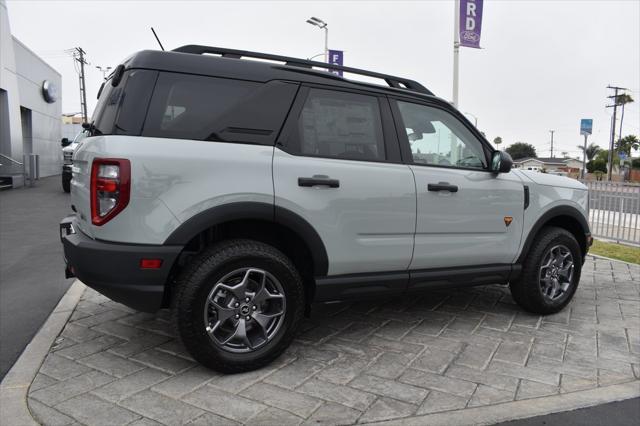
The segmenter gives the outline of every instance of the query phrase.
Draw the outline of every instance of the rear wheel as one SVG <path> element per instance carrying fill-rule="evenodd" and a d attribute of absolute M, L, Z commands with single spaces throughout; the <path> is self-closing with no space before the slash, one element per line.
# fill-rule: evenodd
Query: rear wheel
<path fill-rule="evenodd" d="M 521 276 L 510 284 L 510 290 L 515 301 L 527 311 L 539 314 L 551 314 L 562 310 L 571 300 L 577 289 L 580 278 L 582 263 L 582 256 L 580 247 L 574 236 L 566 230 L 558 227 L 544 227 L 536 238 L 523 264 Z"/>
<path fill-rule="evenodd" d="M 223 372 L 240 372 L 256 369 L 270 362 L 280 355 L 291 342 L 304 311 L 304 292 L 301 278 L 290 260 L 278 250 L 266 244 L 249 240 L 231 240 L 212 246 L 192 262 L 181 275 L 178 281 L 173 307 L 178 332 L 186 348 L 195 359 L 207 367 Z"/>

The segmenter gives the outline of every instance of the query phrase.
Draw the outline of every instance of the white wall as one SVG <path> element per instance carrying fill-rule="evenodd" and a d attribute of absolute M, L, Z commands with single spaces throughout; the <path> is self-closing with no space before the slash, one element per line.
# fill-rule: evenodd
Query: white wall
<path fill-rule="evenodd" d="M 62 155 L 60 143 L 61 135 L 61 103 L 59 99 L 53 103 L 47 103 L 44 99 L 42 93 L 42 83 L 47 79 L 58 87 L 58 93 L 61 93 L 61 78 L 60 74 L 43 61 L 19 41 L 14 38 L 14 50 L 16 62 L 20 106 L 30 109 L 32 121 L 33 154 L 40 154 L 40 176 L 44 177 L 61 173 Z"/>
<path fill-rule="evenodd" d="M 2 129 L 0 133 L 0 152 L 18 161 L 23 161 L 23 138 L 20 107 L 28 108 L 31 112 L 32 152 L 40 155 L 40 176 L 43 177 L 61 173 L 62 157 L 60 144 L 61 134 L 61 99 L 51 104 L 45 101 L 42 94 L 42 83 L 47 79 L 58 87 L 58 93 L 61 93 L 61 75 L 20 42 L 11 36 L 9 21 L 5 0 L 0 0 L 0 88 L 5 92 L 0 100 L 6 101 L 6 105 L 0 106 L 0 117 Z"/>

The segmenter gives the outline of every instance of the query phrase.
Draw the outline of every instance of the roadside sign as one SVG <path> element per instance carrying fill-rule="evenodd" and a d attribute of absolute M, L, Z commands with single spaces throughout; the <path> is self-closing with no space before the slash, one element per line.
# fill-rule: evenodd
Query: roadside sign
<path fill-rule="evenodd" d="M 459 40 L 460 46 L 474 48 L 480 48 L 480 43 L 482 22 L 483 0 L 461 0 L 460 4 L 459 25 Z"/>
<path fill-rule="evenodd" d="M 343 66 L 344 52 L 340 50 L 329 50 L 329 63 L 334 65 L 338 65 Z M 331 72 L 338 75 L 342 77 L 343 76 L 343 72 L 339 70 L 330 70 L 330 72 Z"/>
<path fill-rule="evenodd" d="M 622 161 L 625 161 L 627 158 L 627 154 L 624 152 L 618 152 L 619 159 Z"/>
<path fill-rule="evenodd" d="M 592 133 L 593 120 L 591 119 L 581 119 L 580 126 L 580 134 L 583 135 L 591 135 Z"/>

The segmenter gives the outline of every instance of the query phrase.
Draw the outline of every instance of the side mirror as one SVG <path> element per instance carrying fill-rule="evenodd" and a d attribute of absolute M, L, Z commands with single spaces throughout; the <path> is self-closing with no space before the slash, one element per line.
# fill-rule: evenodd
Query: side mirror
<path fill-rule="evenodd" d="M 501 151 L 495 151 L 492 156 L 491 167 L 492 172 L 497 173 L 507 173 L 511 170 L 513 163 L 511 156 L 507 152 Z"/>
<path fill-rule="evenodd" d="M 71 144 L 71 140 L 70 142 L 69 139 L 65 137 L 61 139 L 61 146 L 64 147 L 65 147 Z"/>

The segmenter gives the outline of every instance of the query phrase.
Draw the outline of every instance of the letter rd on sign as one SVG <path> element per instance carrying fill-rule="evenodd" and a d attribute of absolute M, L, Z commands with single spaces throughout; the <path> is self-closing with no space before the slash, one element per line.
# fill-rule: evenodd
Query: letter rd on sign
<path fill-rule="evenodd" d="M 459 21 L 460 27 L 460 45 L 465 47 L 480 48 L 480 41 L 482 21 L 483 0 L 461 0 Z"/>

